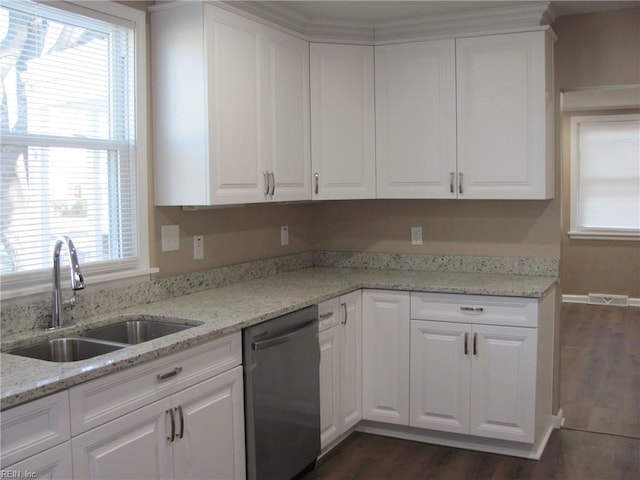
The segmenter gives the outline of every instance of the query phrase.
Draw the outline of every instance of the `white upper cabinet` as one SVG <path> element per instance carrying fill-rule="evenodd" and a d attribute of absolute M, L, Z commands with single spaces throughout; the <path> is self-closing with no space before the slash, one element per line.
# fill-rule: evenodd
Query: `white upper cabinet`
<path fill-rule="evenodd" d="M 458 198 L 481 199 L 551 199 L 554 193 L 552 144 L 553 138 L 552 40 L 550 31 L 531 32 L 456 39 L 456 48 L 458 159 Z"/>
<path fill-rule="evenodd" d="M 376 47 L 376 114 L 377 198 L 541 199 L 552 198 L 554 193 L 553 166 L 553 150 L 552 31 L 530 32 L 381 46 Z"/>
<path fill-rule="evenodd" d="M 375 47 L 376 115 L 376 154 L 377 198 L 455 198 L 456 194 L 451 181 L 456 172 L 455 61 L 455 39 L 380 46 Z"/>
<path fill-rule="evenodd" d="M 187 4 L 155 10 L 151 13 L 155 192 L 155 204 L 160 205 L 208 205 L 262 202 L 270 200 L 302 200 L 310 198 L 309 164 L 308 45 L 305 41 L 286 35 L 234 14 L 206 4 Z"/>
<path fill-rule="evenodd" d="M 309 45 L 306 41 L 275 31 L 268 31 L 266 42 L 268 47 L 266 58 L 268 69 L 264 79 L 266 96 L 264 123 L 267 127 L 268 135 L 265 139 L 268 145 L 265 151 L 266 161 L 270 168 L 265 170 L 271 177 L 271 189 L 268 198 L 279 201 L 306 200 L 311 199 L 311 175 L 309 81 Z"/>
<path fill-rule="evenodd" d="M 312 43 L 310 47 L 312 151 L 313 199 L 364 199 L 375 198 L 375 144 L 374 89 L 374 58 L 373 47 L 369 46 Z"/>

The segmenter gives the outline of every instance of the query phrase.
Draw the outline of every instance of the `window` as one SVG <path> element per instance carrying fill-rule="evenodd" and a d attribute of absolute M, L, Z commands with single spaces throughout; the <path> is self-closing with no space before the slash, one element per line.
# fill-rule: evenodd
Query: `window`
<path fill-rule="evenodd" d="M 571 119 L 572 192 L 571 227 L 569 234 L 571 238 L 640 239 L 640 114 L 612 115 L 576 116 Z"/>
<path fill-rule="evenodd" d="M 65 234 L 73 238 L 87 283 L 105 278 L 111 279 L 148 272 L 146 203 L 145 96 L 144 13 L 108 1 L 89 5 L 90 10 L 79 5 L 5 0 L 0 4 L 0 102 L 1 153 L 0 178 L 0 269 L 3 297 L 28 293 L 50 287 L 53 245 L 58 236 Z"/>

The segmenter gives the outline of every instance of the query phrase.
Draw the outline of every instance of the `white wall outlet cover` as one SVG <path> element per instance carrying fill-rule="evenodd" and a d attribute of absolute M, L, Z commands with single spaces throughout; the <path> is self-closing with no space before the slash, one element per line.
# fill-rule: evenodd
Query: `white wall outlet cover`
<path fill-rule="evenodd" d="M 179 239 L 180 235 L 179 229 L 179 225 L 161 225 L 162 252 L 172 251 L 176 251 L 180 249 L 180 243 Z"/>
<path fill-rule="evenodd" d="M 281 226 L 281 245 L 284 246 L 289 244 L 289 233 L 288 226 L 284 225 L 285 226 Z"/>
<path fill-rule="evenodd" d="M 411 244 L 414 245 L 421 245 L 423 244 L 422 235 L 422 227 L 416 226 L 415 227 L 411 227 Z"/>
<path fill-rule="evenodd" d="M 204 258 L 204 239 L 203 235 L 195 235 L 193 238 L 193 255 L 195 260 L 199 260 Z"/>

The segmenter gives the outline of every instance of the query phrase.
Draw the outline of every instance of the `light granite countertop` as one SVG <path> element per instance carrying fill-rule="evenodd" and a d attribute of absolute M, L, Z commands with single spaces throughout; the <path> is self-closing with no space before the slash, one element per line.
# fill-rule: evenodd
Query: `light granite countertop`
<path fill-rule="evenodd" d="M 6 409 L 116 371 L 191 347 L 275 317 L 361 288 L 537 298 L 542 297 L 557 281 L 557 277 L 507 274 L 336 268 L 316 268 L 303 269 L 238 283 L 92 317 L 80 325 L 71 325 L 55 331 L 13 335 L 3 338 L 2 350 L 48 338 L 75 335 L 79 330 L 110 323 L 130 317 L 142 316 L 175 320 L 186 323 L 203 322 L 200 326 L 83 361 L 64 363 L 54 363 L 2 353 L 0 378 L 1 408 Z"/>

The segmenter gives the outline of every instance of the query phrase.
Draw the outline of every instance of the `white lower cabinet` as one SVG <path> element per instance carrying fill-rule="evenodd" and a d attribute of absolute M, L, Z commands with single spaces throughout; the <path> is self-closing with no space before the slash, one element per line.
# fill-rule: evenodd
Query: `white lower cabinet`
<path fill-rule="evenodd" d="M 13 478 L 92 479 L 245 479 L 244 407 L 241 332 L 237 332 L 210 342 L 77 385 L 69 389 L 3 411 L 1 419 L 1 477 Z"/>
<path fill-rule="evenodd" d="M 359 422 L 362 418 L 362 308 L 361 291 L 359 290 L 319 304 L 320 381 L 321 433 L 321 448 L 325 448 Z"/>
<path fill-rule="evenodd" d="M 531 328 L 465 324 L 461 323 L 411 320 L 411 338 L 410 425 L 442 431 L 525 442 L 534 442 L 537 330 Z"/>
<path fill-rule="evenodd" d="M 2 469 L 2 476 L 4 478 L 19 478 L 26 479 L 30 478 L 58 480 L 67 480 L 73 477 L 72 469 L 71 448 L 71 442 L 67 442 L 30 457 L 22 461 Z"/>
<path fill-rule="evenodd" d="M 409 416 L 409 370 L 410 292 L 396 292 L 376 290 L 364 290 L 363 295 L 363 418 L 392 424 L 407 425 Z"/>
<path fill-rule="evenodd" d="M 552 427 L 551 403 L 553 384 L 554 290 L 552 289 L 541 299 L 528 298 L 368 290 L 363 291 L 363 422 L 359 428 L 363 431 L 460 447 L 539 459 Z"/>
<path fill-rule="evenodd" d="M 180 479 L 195 478 L 240 479 L 245 477 L 244 453 L 244 433 L 242 367 L 238 367 L 124 416 L 72 439 L 75 477 L 88 479 L 129 478 Z"/>

